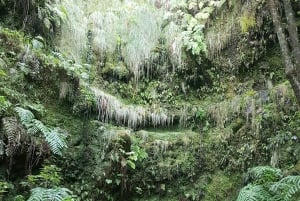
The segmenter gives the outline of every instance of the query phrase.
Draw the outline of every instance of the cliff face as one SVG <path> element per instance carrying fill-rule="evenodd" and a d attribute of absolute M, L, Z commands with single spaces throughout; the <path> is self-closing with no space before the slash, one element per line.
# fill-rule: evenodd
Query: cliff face
<path fill-rule="evenodd" d="M 185 200 L 235 200 L 241 188 L 247 184 L 265 184 L 265 192 L 272 192 L 266 187 L 270 178 L 253 183 L 259 177 L 251 170 L 247 176 L 242 175 L 250 168 L 257 166 L 273 166 L 261 168 L 260 176 L 266 173 L 275 174 L 271 181 L 280 184 L 282 178 L 290 174 L 299 175 L 299 111 L 293 92 L 284 75 L 284 67 L 269 14 L 264 1 L 247 1 L 227 0 L 213 1 L 199 0 L 175 1 L 163 0 L 147 1 L 131 0 L 103 2 L 90 0 L 86 1 L 64 1 L 17 1 L 1 1 L 0 6 L 2 23 L 0 30 L 0 114 L 1 121 L 0 140 L 0 198 L 7 200 L 24 200 L 44 196 L 57 195 L 57 200 Z M 296 190 L 289 200 L 297 199 L 297 185 Z M 298 8 L 296 2 L 293 8 L 297 14 Z M 283 174 L 275 167 L 284 170 Z"/>

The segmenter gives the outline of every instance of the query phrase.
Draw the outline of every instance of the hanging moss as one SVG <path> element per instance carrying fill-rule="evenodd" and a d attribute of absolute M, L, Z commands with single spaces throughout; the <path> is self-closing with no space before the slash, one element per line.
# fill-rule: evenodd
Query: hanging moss
<path fill-rule="evenodd" d="M 248 30 L 255 27 L 256 25 L 256 20 L 254 14 L 252 14 L 247 12 L 245 13 L 244 13 L 242 17 L 240 19 L 240 25 L 242 33 L 244 33 L 248 32 Z"/>

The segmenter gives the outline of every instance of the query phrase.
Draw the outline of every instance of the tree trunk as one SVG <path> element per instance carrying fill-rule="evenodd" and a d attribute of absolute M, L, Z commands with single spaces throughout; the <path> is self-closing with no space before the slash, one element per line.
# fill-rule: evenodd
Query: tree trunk
<path fill-rule="evenodd" d="M 290 44 L 292 48 L 292 53 L 294 57 L 295 61 L 295 68 L 296 68 L 298 73 L 299 73 L 300 63 L 300 47 L 297 30 L 296 21 L 294 17 L 293 11 L 292 8 L 291 3 L 286 0 L 284 0 L 284 6 L 285 14 L 287 19 L 288 25 L 289 38 L 291 42 Z"/>
<path fill-rule="evenodd" d="M 280 45 L 281 51 L 285 64 L 285 70 L 287 78 L 291 85 L 297 99 L 299 106 L 300 104 L 300 50 L 297 29 L 290 1 L 286 0 L 283 1 L 284 3 L 285 14 L 287 19 L 288 26 L 288 30 L 290 38 L 292 51 L 289 48 L 289 44 L 282 25 L 281 19 L 278 12 L 279 4 L 278 0 L 269 0 L 268 5 L 272 16 L 273 22 L 278 39 Z M 293 64 L 293 59 L 295 60 Z M 294 58 L 292 58 L 292 54 L 293 56 Z"/>

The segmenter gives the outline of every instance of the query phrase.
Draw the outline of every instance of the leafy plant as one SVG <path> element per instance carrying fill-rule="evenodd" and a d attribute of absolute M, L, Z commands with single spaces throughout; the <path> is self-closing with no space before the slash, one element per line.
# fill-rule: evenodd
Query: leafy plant
<path fill-rule="evenodd" d="M 41 133 L 45 139 L 49 146 L 51 150 L 54 154 L 62 155 L 62 149 L 67 147 L 66 141 L 65 138 L 66 138 L 65 131 L 59 128 L 53 128 L 53 129 L 46 126 L 40 121 L 36 119 L 34 119 L 34 114 L 30 111 L 20 107 L 16 107 L 15 110 L 18 114 L 21 122 L 27 130 L 28 134 L 31 135 L 38 135 Z"/>
<path fill-rule="evenodd" d="M 25 200 L 24 196 L 20 195 L 18 195 L 14 197 L 13 201 L 25 201 Z"/>
<path fill-rule="evenodd" d="M 38 187 L 31 190 L 31 195 L 27 201 L 75 201 L 74 197 L 73 199 L 72 196 L 72 191 L 66 188 L 62 188 L 60 187 L 49 189 Z"/>
<path fill-rule="evenodd" d="M 288 176 L 271 185 L 270 190 L 272 192 L 276 194 L 275 196 L 275 200 L 279 200 L 288 201 L 292 200 L 293 195 L 300 192 L 300 176 Z"/>
<path fill-rule="evenodd" d="M 54 165 L 47 165 L 42 168 L 40 173 L 37 175 L 30 175 L 26 178 L 28 178 L 28 182 L 23 182 L 23 186 L 24 184 L 26 185 L 35 186 L 36 187 L 31 190 L 31 195 L 29 199 L 27 200 L 35 201 L 42 200 L 57 201 L 61 200 L 68 201 L 72 201 L 74 197 L 72 191 L 66 188 L 59 187 L 60 184 L 62 179 L 60 172 L 61 169 Z"/>
<path fill-rule="evenodd" d="M 132 151 L 125 154 L 129 155 L 127 161 L 128 166 L 132 168 L 133 169 L 137 168 L 136 167 L 136 164 L 134 163 L 139 162 L 148 157 L 148 155 L 146 151 L 139 146 L 137 145 L 132 145 L 131 148 Z"/>
<path fill-rule="evenodd" d="M 282 177 L 282 173 L 280 169 L 273 168 L 268 166 L 256 166 L 258 167 L 251 168 L 248 172 L 248 173 L 252 178 L 256 184 L 264 184 L 264 183 L 277 181 L 278 179 Z"/>
<path fill-rule="evenodd" d="M 185 46 L 187 50 L 191 50 L 192 54 L 195 55 L 199 55 L 203 52 L 204 54 L 207 50 L 206 49 L 206 43 L 205 45 L 203 30 L 204 27 L 205 26 L 196 24 L 197 25 L 192 25 L 188 27 L 188 30 L 183 32 L 183 38 L 184 46 Z"/>
<path fill-rule="evenodd" d="M 11 103 L 7 100 L 6 99 L 4 96 L 0 96 L 0 117 L 11 105 Z"/>
<path fill-rule="evenodd" d="M 60 185 L 62 179 L 60 173 L 60 171 L 61 169 L 54 165 L 47 165 L 42 168 L 40 174 L 36 175 L 30 175 L 27 177 L 30 184 L 32 185 L 36 185 L 41 186 L 46 188 L 58 186 Z"/>
<path fill-rule="evenodd" d="M 248 185 L 242 189 L 241 190 L 237 199 L 237 201 L 269 201 L 271 197 L 270 193 L 261 185 L 256 185 L 250 184 Z"/>
<path fill-rule="evenodd" d="M 1 195 L 1 194 L 6 193 L 9 188 L 9 184 L 7 182 L 1 181 L 0 182 L 0 197 Z"/>
<path fill-rule="evenodd" d="M 236 201 L 292 201 L 296 200 L 296 196 L 300 191 L 300 175 L 294 176 L 287 176 L 279 180 L 282 176 L 281 170 L 274 168 L 266 166 L 259 166 L 249 170 L 247 173 L 254 176 L 254 181 L 241 189 L 238 197 Z"/>
<path fill-rule="evenodd" d="M 7 196 L 7 194 L 9 194 L 11 190 L 12 190 L 14 186 L 12 184 L 2 180 L 0 180 L 0 200 L 2 201 L 4 197 L 5 199 Z"/>
<path fill-rule="evenodd" d="M 6 76 L 6 73 L 2 70 L 0 68 L 0 77 L 5 76 Z"/>

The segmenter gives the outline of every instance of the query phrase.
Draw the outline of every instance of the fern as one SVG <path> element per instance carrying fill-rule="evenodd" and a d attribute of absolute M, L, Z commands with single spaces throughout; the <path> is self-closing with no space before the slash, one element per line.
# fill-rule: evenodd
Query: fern
<path fill-rule="evenodd" d="M 8 102 L 4 96 L 0 96 L 0 117 L 4 114 L 7 109 L 11 106 L 11 103 L 9 101 Z M 1 76 L 1 69 L 0 71 L 0 78 Z"/>
<path fill-rule="evenodd" d="M 27 201 L 60 201 L 67 200 L 74 201 L 74 199 L 72 197 L 72 193 L 69 189 L 65 188 L 59 188 L 61 187 L 51 189 L 47 189 L 38 187 L 31 190 L 31 195 Z"/>
<path fill-rule="evenodd" d="M 51 129 L 50 129 L 46 126 L 40 121 L 36 119 L 33 119 L 30 124 L 30 126 L 27 130 L 28 133 L 31 134 L 38 134 L 40 132 L 44 134 L 44 136 L 48 134 L 47 133 L 51 131 Z"/>
<path fill-rule="evenodd" d="M 44 123 L 40 121 L 36 119 L 35 120 L 33 113 L 30 111 L 20 107 L 16 107 L 15 110 L 18 114 L 20 118 L 21 122 L 25 127 L 27 129 L 27 133 L 31 135 L 37 135 L 42 134 L 45 139 L 51 150 L 54 154 L 62 155 L 62 149 L 67 147 L 67 146 L 64 133 L 62 129 L 56 128 L 52 129 L 43 124 Z"/>
<path fill-rule="evenodd" d="M 0 159 L 5 153 L 5 145 L 2 139 L 0 139 Z"/>
<path fill-rule="evenodd" d="M 242 188 L 236 201 L 272 201 L 271 195 L 269 193 L 262 185 L 256 185 L 250 184 Z"/>
<path fill-rule="evenodd" d="M 279 181 L 270 186 L 270 191 L 277 194 L 275 197 L 275 200 L 290 201 L 295 194 L 299 192 L 300 192 L 300 176 L 287 176 Z"/>
<path fill-rule="evenodd" d="M 15 117 L 8 117 L 2 119 L 3 127 L 6 137 L 8 142 L 7 143 L 5 152 L 7 156 L 12 156 L 15 152 L 18 147 L 19 147 L 22 135 L 25 133 Z"/>
<path fill-rule="evenodd" d="M 65 139 L 65 135 L 62 130 L 58 128 L 55 128 L 50 131 L 51 132 L 46 133 L 45 138 L 50 147 L 51 151 L 55 154 L 62 155 L 61 149 L 68 147 L 67 146 Z"/>
<path fill-rule="evenodd" d="M 16 107 L 15 110 L 17 112 L 22 124 L 24 125 L 27 130 L 30 126 L 31 128 L 31 123 L 34 118 L 34 114 L 30 111 L 20 107 Z"/>
<path fill-rule="evenodd" d="M 285 177 L 279 181 L 278 180 L 282 175 L 281 170 L 274 168 L 266 166 L 259 166 L 249 170 L 248 173 L 254 177 L 254 184 L 250 184 L 242 188 L 236 201 L 265 201 L 263 200 L 270 201 L 289 201 L 296 200 L 292 198 L 295 198 L 299 194 L 300 190 L 300 176 L 289 176 Z"/>
<path fill-rule="evenodd" d="M 252 168 L 248 171 L 248 175 L 253 179 L 255 183 L 260 184 L 262 184 L 268 182 L 272 182 L 276 181 L 282 177 L 282 173 L 280 169 L 273 168 L 268 166 L 259 166 Z"/>

